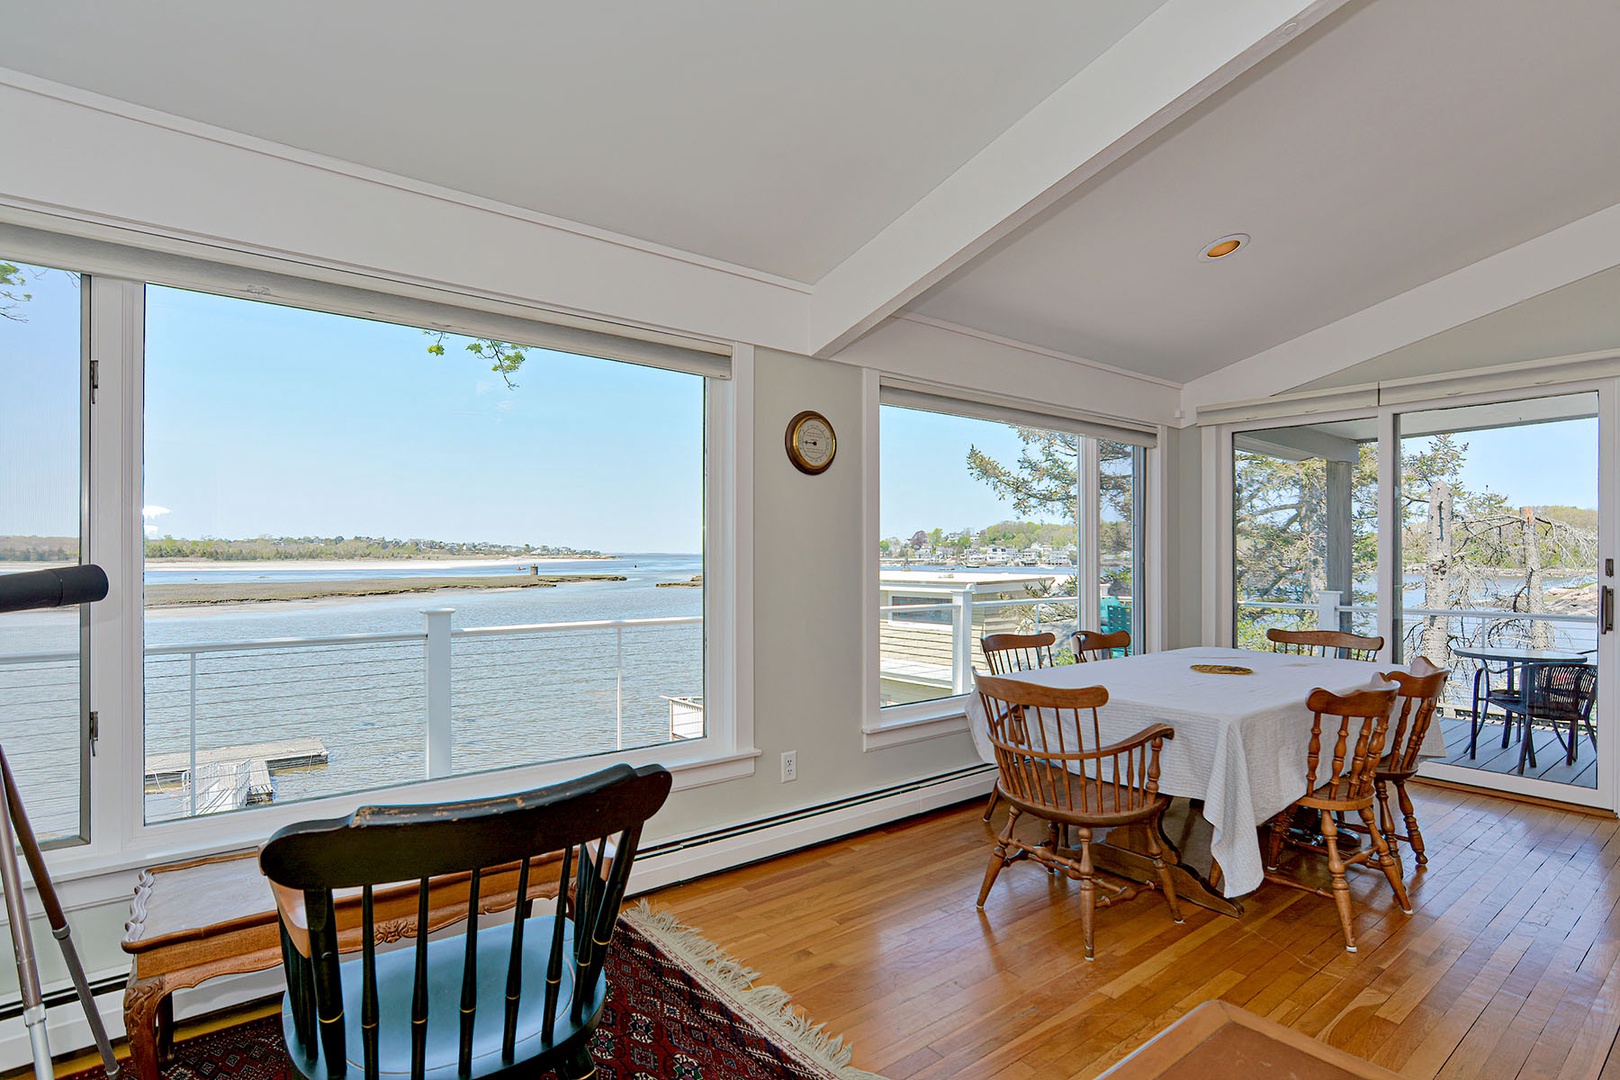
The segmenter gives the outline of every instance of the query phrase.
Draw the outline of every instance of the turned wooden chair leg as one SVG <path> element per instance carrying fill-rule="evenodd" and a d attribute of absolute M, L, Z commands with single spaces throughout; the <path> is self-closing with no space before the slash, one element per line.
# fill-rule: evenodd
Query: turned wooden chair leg
<path fill-rule="evenodd" d="M 1289 818 L 1292 808 L 1276 815 L 1272 820 L 1266 862 L 1266 869 L 1275 870 L 1278 865 Z"/>
<path fill-rule="evenodd" d="M 1379 806 L 1379 827 L 1383 832 L 1396 861 L 1398 870 L 1402 870 L 1398 843 L 1395 839 L 1397 829 L 1389 798 L 1388 781 L 1379 781 L 1374 785 Z"/>
<path fill-rule="evenodd" d="M 1329 869 L 1332 879 L 1332 892 L 1345 938 L 1347 951 L 1356 952 L 1349 887 L 1345 872 L 1346 866 L 1339 852 L 1337 844 L 1337 826 L 1332 812 L 1323 810 L 1321 814 L 1322 824 L 1321 828 L 1328 854 Z M 1364 811 L 1367 819 L 1371 823 L 1371 812 Z"/>
<path fill-rule="evenodd" d="M 999 836 L 992 853 L 979 896 L 976 902 L 976 907 L 981 910 L 994 882 L 1002 869 L 1009 862 L 1008 849 L 1016 821 L 1021 811 L 1015 806 L 1010 806 L 1007 823 Z"/>
<path fill-rule="evenodd" d="M 1090 848 L 1092 834 L 1089 828 L 1078 829 L 1080 856 L 1081 917 L 1086 961 L 1095 960 L 1094 941 L 1094 931 L 1096 900 L 1096 883 Z"/>
<path fill-rule="evenodd" d="M 1409 795 L 1406 790 L 1404 780 L 1395 781 L 1399 805 L 1403 814 L 1407 830 L 1408 841 L 1414 852 L 1418 865 L 1426 865 L 1428 861 L 1425 852 L 1425 846 L 1415 813 L 1415 808 Z"/>
<path fill-rule="evenodd" d="M 1156 818 L 1150 822 L 1146 831 L 1146 846 L 1167 901 L 1174 923 L 1181 924 L 1183 920 L 1173 878 L 1169 866 L 1163 859 L 1163 850 L 1158 840 L 1160 820 Z"/>
<path fill-rule="evenodd" d="M 1365 808 L 1359 812 L 1369 832 L 1379 865 L 1390 884 L 1404 914 L 1413 914 L 1411 902 L 1403 881 L 1399 862 L 1391 853 L 1389 844 L 1375 822 L 1371 808 Z"/>
<path fill-rule="evenodd" d="M 991 821 L 995 809 L 1000 799 L 999 788 L 993 787 L 988 799 L 982 820 L 987 823 Z"/>

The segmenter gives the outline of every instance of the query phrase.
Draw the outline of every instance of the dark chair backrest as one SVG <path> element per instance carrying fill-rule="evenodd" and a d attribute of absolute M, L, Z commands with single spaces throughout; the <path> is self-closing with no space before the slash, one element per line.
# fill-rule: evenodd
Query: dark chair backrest
<path fill-rule="evenodd" d="M 1382 636 L 1365 636 L 1330 630 L 1311 630 L 1291 631 L 1271 627 L 1265 632 L 1274 652 L 1368 661 L 1375 660 L 1384 643 Z"/>
<path fill-rule="evenodd" d="M 1597 669 L 1593 664 L 1576 663 L 1534 664 L 1530 690 L 1530 712 L 1539 718 L 1587 719 L 1593 706 L 1597 682 Z"/>
<path fill-rule="evenodd" d="M 1123 630 L 1110 633 L 1082 629 L 1075 632 L 1072 639 L 1072 648 L 1077 662 L 1108 659 L 1117 656 L 1130 656 L 1131 637 L 1129 631 Z"/>
<path fill-rule="evenodd" d="M 1396 703 L 1391 713 L 1390 730 L 1386 741 L 1385 770 L 1391 773 L 1416 773 L 1421 746 L 1431 724 L 1449 672 L 1434 665 L 1424 657 L 1420 657 L 1412 664 L 1410 673 L 1396 670 L 1381 675 L 1385 680 L 1395 683 L 1398 688 Z"/>
<path fill-rule="evenodd" d="M 992 675 L 1004 675 L 1020 671 L 1052 666 L 1051 648 L 1056 640 L 1055 634 L 1048 631 L 1036 634 L 997 633 L 983 636 L 981 646 Z"/>
<path fill-rule="evenodd" d="M 517 1061 L 557 1061 L 581 1053 L 599 1017 L 605 994 L 604 962 L 644 823 L 663 805 L 672 780 L 663 768 L 619 765 L 573 781 L 504 797 L 444 804 L 362 807 L 347 818 L 294 824 L 277 832 L 261 850 L 260 866 L 273 885 L 280 913 L 292 1032 L 288 1048 L 304 1075 L 344 1076 L 357 1012 L 364 1076 L 374 1080 L 381 1074 L 476 1077 L 510 1068 Z M 416 934 L 415 949 L 378 954 L 373 916 L 373 886 L 412 880 L 418 882 L 418 928 L 428 924 L 430 878 L 469 873 L 465 942 Z M 518 905 L 511 924 L 479 928 L 482 871 L 518 863 Z M 358 987 L 345 984 L 344 972 L 354 975 L 355 962 L 340 965 L 333 890 L 360 888 L 363 925 Z M 561 851 L 557 916 L 532 916 L 530 869 Z"/>
<path fill-rule="evenodd" d="M 1376 769 L 1382 754 L 1397 690 L 1392 686 L 1387 689 L 1367 689 L 1340 696 L 1321 688 L 1314 689 L 1305 702 L 1313 714 L 1313 724 L 1307 756 L 1306 800 L 1369 804 L 1373 797 Z M 1324 716 L 1336 719 L 1327 767 L 1322 769 Z M 1318 776 L 1323 779 L 1324 789 L 1318 792 Z"/>

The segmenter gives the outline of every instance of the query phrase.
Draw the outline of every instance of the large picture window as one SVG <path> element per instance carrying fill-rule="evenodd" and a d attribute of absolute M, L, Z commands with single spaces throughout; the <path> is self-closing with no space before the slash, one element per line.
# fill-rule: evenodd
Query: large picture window
<path fill-rule="evenodd" d="M 695 739 L 704 736 L 704 536 L 706 380 L 704 376 L 179 289 L 147 288 L 145 351 L 145 814 L 152 822 Z"/>
<path fill-rule="evenodd" d="M 83 486 L 83 282 L 76 273 L 0 258 L 0 574 L 73 566 L 81 561 Z M 89 741 L 83 690 L 83 612 L 69 608 L 0 613 L 0 736 L 37 834 L 48 840 L 82 836 L 88 831 L 84 815 Z"/>
<path fill-rule="evenodd" d="M 1268 649 L 1268 629 L 1345 631 L 1370 636 L 1378 635 L 1377 572 L 1379 503 L 1377 426 L 1371 418 L 1241 432 L 1233 438 L 1234 640 L 1238 647 Z"/>
<path fill-rule="evenodd" d="M 879 694 L 882 707 L 924 702 L 969 692 L 974 670 L 986 671 L 981 642 L 988 634 L 1054 632 L 1058 662 L 1072 662 L 1069 640 L 1076 629 L 1133 630 L 1139 617 L 1141 449 L 1069 431 L 888 403 L 880 407 L 879 586 Z"/>

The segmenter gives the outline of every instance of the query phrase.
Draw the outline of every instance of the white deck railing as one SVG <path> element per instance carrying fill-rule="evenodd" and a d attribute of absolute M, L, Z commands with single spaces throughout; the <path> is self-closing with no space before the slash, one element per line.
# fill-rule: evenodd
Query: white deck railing
<path fill-rule="evenodd" d="M 612 748 L 626 746 L 626 681 L 640 678 L 638 701 L 698 698 L 702 679 L 678 678 L 667 687 L 650 687 L 645 633 L 658 634 L 660 654 L 675 655 L 664 635 L 703 624 L 699 616 L 451 628 L 452 609 L 429 609 L 420 630 L 148 645 L 145 651 L 147 772 L 180 780 L 160 816 L 189 816 L 233 808 L 269 792 L 262 760 L 255 769 L 220 749 L 200 747 L 199 728 L 231 731 L 238 744 L 266 746 L 269 736 L 288 728 L 347 736 L 345 750 L 368 741 L 377 756 L 419 760 L 417 776 L 433 778 L 452 774 L 453 723 L 481 710 L 501 715 L 514 700 L 532 709 L 554 699 L 561 730 L 530 743 L 538 761 L 556 744 L 559 758 L 607 748 L 603 695 L 592 693 L 587 708 L 569 694 L 569 680 L 587 673 L 594 686 L 610 679 Z M 80 676 L 77 650 L 0 655 L 0 697 L 8 702 L 7 726 L 22 732 L 76 705 Z M 415 748 L 402 748 L 343 722 L 390 717 L 389 730 L 420 731 Z M 681 665 L 689 652 L 701 671 L 701 635 L 670 665 Z M 634 634 L 641 651 L 626 651 L 626 634 Z M 526 652 L 518 643 L 525 639 L 546 645 Z"/>

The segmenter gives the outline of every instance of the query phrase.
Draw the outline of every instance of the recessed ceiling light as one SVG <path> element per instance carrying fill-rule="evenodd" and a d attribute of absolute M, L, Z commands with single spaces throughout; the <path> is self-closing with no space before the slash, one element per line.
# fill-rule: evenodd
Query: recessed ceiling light
<path fill-rule="evenodd" d="M 1200 257 L 1201 261 L 1212 262 L 1228 257 L 1249 243 L 1250 237 L 1246 234 L 1239 233 L 1225 236 L 1205 245 L 1201 250 Z"/>

